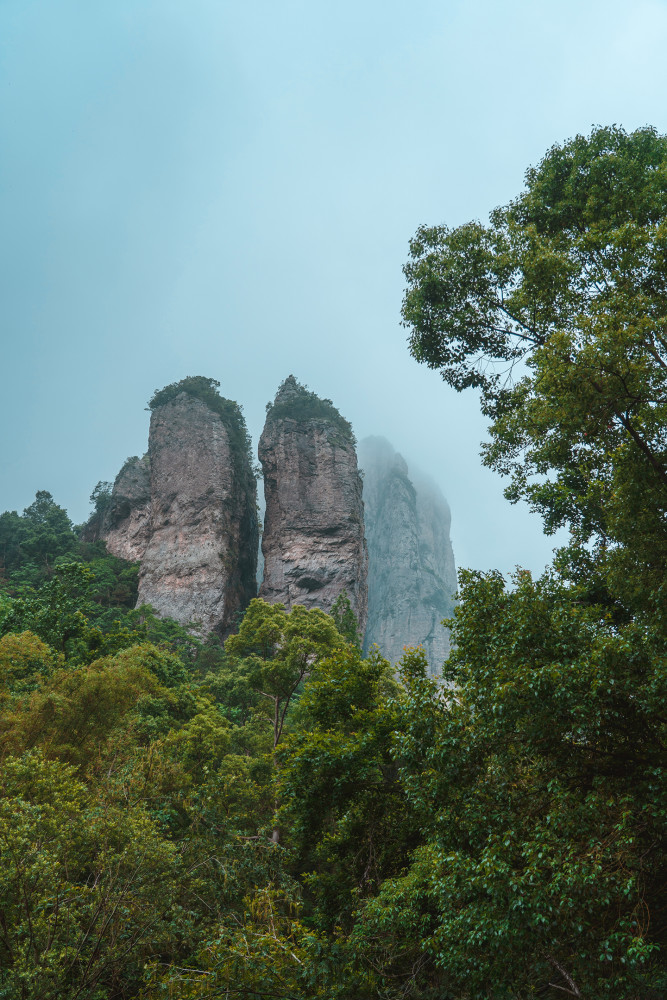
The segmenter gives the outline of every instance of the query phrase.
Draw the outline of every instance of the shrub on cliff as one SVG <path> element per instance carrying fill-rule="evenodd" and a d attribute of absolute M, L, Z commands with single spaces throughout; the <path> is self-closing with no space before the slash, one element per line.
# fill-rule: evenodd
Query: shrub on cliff
<path fill-rule="evenodd" d="M 304 422 L 310 420 L 323 420 L 332 424 L 345 442 L 354 445 L 356 441 L 351 425 L 340 413 L 331 400 L 322 398 L 298 382 L 292 374 L 281 383 L 273 403 L 267 404 L 267 422 L 282 419 L 292 419 L 298 422 Z"/>

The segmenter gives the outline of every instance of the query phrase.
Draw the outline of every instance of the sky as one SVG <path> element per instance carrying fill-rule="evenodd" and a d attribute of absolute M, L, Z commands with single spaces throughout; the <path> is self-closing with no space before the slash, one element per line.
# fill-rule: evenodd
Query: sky
<path fill-rule="evenodd" d="M 148 427 L 147 401 L 156 389 L 191 374 L 219 379 L 222 394 L 241 403 L 256 447 L 267 402 L 288 373 L 336 404 L 360 438 L 378 433 L 439 483 L 452 508 L 452 541 L 460 567 L 543 570 L 560 538 L 544 537 L 538 516 L 503 499 L 503 480 L 480 464 L 479 451 L 487 430 L 473 392 L 458 395 L 409 355 L 400 313 L 409 240 L 419 226 L 482 220 L 521 191 L 525 170 L 554 145 L 599 123 L 667 130 L 667 0 L 559 0 L 449 2 L 445 0 L 259 0 L 235 4 L 217 0 L 0 0 L 0 438 L 0 510 L 25 508 L 39 489 L 48 489 L 78 523 L 89 515 L 88 497 L 98 480 L 112 480 L 126 457 L 146 451 Z"/>

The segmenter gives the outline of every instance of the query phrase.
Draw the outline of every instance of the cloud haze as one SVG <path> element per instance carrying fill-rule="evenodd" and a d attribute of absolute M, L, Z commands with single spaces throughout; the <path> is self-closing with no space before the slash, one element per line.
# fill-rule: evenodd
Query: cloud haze
<path fill-rule="evenodd" d="M 87 516 L 89 492 L 99 479 L 112 479 L 126 456 L 144 451 L 147 435 L 146 401 L 155 389 L 192 373 L 218 378 L 223 393 L 242 403 L 255 442 L 261 430 L 265 404 L 288 373 L 334 401 L 360 437 L 379 433 L 439 482 L 452 507 L 452 536 L 458 564 L 509 570 L 517 563 L 540 570 L 555 543 L 542 535 L 538 518 L 502 499 L 502 482 L 480 466 L 479 443 L 486 432 L 473 395 L 458 396 L 409 357 L 399 314 L 408 241 L 420 223 L 456 225 L 485 215 L 520 191 L 525 167 L 538 161 L 549 146 L 598 123 L 666 128 L 667 8 L 663 2 L 625 3 L 431 2 L 231 3 L 208 0 L 105 0 L 91 5 L 72 0 L 5 0 L 0 8 L 1 127 L 0 220 L 2 225 L 3 461 L 0 510 L 25 507 L 38 489 L 49 489 L 78 522 Z"/>

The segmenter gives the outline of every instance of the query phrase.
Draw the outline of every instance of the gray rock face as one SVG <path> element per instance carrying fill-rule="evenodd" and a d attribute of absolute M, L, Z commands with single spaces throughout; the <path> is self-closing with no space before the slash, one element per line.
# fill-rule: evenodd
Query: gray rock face
<path fill-rule="evenodd" d="M 112 554 L 140 561 L 138 604 L 149 603 L 159 615 L 170 617 L 183 624 L 198 622 L 205 634 L 214 631 L 225 637 L 256 592 L 255 574 L 257 546 L 256 490 L 248 459 L 234 451 L 228 428 L 220 415 L 200 399 L 182 391 L 173 398 L 152 410 L 148 457 L 125 467 L 114 484 L 111 508 L 99 532 Z"/>
<path fill-rule="evenodd" d="M 367 554 L 364 536 L 364 517 L 361 479 L 351 430 L 329 401 L 322 400 L 302 387 L 291 376 L 282 385 L 268 413 L 258 452 L 263 471 L 266 506 L 262 544 L 265 568 L 259 595 L 271 603 L 282 602 L 288 609 L 296 603 L 329 611 L 342 589 L 346 590 L 363 635 L 367 613 Z"/>
<path fill-rule="evenodd" d="M 406 462 L 384 438 L 372 437 L 361 442 L 359 452 L 363 471 L 366 532 L 369 553 L 368 618 L 365 640 L 365 649 L 376 643 L 389 661 L 398 662 L 405 646 L 423 645 L 432 674 L 437 674 L 449 653 L 450 645 L 448 631 L 439 623 L 452 614 L 457 585 L 455 562 L 449 535 L 451 515 L 447 503 L 436 484 L 418 472 L 409 474 Z"/>
<path fill-rule="evenodd" d="M 85 531 L 90 541 L 102 537 L 106 542 L 108 551 L 117 557 L 135 562 L 142 559 L 150 537 L 151 505 L 150 461 L 147 454 L 141 458 L 128 459 L 117 476 L 113 486 L 111 502 L 101 517 L 94 518 Z"/>
<path fill-rule="evenodd" d="M 219 415 L 200 400 L 183 393 L 152 412 L 149 440 L 151 467 L 151 526 L 150 537 L 142 559 L 139 580 L 139 603 L 150 603 L 159 614 L 184 622 L 199 621 L 206 633 L 214 630 L 224 635 L 234 623 L 235 616 L 254 594 L 254 581 L 244 580 L 243 563 L 253 564 L 245 550 L 256 546 L 256 518 L 250 516 L 249 507 L 254 511 L 255 499 L 244 490 L 237 474 L 228 431 Z"/>

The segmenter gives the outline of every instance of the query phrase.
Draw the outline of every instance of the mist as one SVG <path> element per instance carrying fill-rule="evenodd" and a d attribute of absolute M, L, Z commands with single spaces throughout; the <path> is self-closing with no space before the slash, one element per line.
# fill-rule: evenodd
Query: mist
<path fill-rule="evenodd" d="M 360 438 L 379 434 L 439 484 L 452 509 L 452 539 L 457 565 L 510 572 L 517 564 L 539 573 L 562 538 L 544 536 L 538 516 L 503 499 L 503 481 L 480 465 L 479 448 L 487 433 L 474 392 L 458 395 L 409 355 L 400 315 L 409 240 L 419 225 L 479 220 L 521 191 L 524 171 L 553 145 L 598 123 L 617 123 L 629 130 L 649 123 L 665 133 L 667 7 L 663 2 L 558 4 L 406 2 L 237 4 L 207 0 L 117 0 L 86 5 L 70 0 L 5 0 L 0 9 L 1 126 L 4 139 L 0 176 L 0 221 L 4 235 L 0 273 L 4 380 L 0 403 L 3 455 L 0 509 L 24 509 L 39 489 L 48 489 L 76 523 L 88 518 L 88 496 L 98 480 L 112 480 L 126 457 L 145 452 L 148 428 L 147 402 L 154 390 L 191 374 L 217 378 L 223 394 L 241 403 L 256 447 L 267 403 L 288 373 L 335 403 Z"/>

